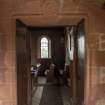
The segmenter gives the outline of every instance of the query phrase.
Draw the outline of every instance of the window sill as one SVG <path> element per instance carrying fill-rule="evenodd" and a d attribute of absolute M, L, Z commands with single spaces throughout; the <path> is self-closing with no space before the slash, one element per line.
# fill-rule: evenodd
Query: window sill
<path fill-rule="evenodd" d="M 49 60 L 53 58 L 51 58 L 37 58 L 40 60 Z"/>

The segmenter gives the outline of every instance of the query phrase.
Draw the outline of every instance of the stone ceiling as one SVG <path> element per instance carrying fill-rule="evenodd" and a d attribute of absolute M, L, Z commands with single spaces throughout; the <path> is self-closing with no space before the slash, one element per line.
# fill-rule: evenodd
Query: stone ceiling
<path fill-rule="evenodd" d="M 67 23 L 73 25 L 77 24 L 80 20 L 81 17 L 79 17 L 74 14 L 81 14 L 82 12 L 80 8 L 80 6 L 86 4 L 86 6 L 89 5 L 97 5 L 97 4 L 96 0 L 0 0 L 0 9 L 2 16 L 13 16 L 21 20 L 26 24 L 30 26 L 41 25 L 45 26 L 46 25 L 67 25 Z M 2 12 L 3 11 L 5 12 Z M 68 21 L 65 21 L 66 20 Z"/>

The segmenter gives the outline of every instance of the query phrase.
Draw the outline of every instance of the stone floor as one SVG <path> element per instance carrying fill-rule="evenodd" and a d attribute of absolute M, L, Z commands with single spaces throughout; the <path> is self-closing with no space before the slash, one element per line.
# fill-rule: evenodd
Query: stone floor
<path fill-rule="evenodd" d="M 41 96 L 42 98 L 43 89 L 44 85 L 39 86 L 41 85 L 39 84 L 45 84 L 46 82 L 46 78 L 44 77 L 38 77 L 38 83 L 34 88 L 34 92 L 33 90 L 34 93 L 32 99 L 32 105 L 39 105 L 40 104 Z"/>
<path fill-rule="evenodd" d="M 38 85 L 34 87 L 37 89 L 35 89 L 32 99 L 32 105 L 70 105 L 70 97 L 69 92 L 70 94 L 69 89 L 69 87 L 65 86 L 57 86 L 53 84 L 47 85 L 46 84 L 46 78 L 44 77 L 39 77 L 38 79 L 38 83 L 41 85 L 36 84 Z"/>
<path fill-rule="evenodd" d="M 59 87 L 60 86 L 54 85 L 48 85 L 44 86 L 44 87 L 42 95 L 41 100 L 39 105 L 64 105 L 63 102 L 61 95 L 61 93 Z"/>
<path fill-rule="evenodd" d="M 60 88 L 63 101 L 64 105 L 70 105 L 70 90 L 68 89 L 71 89 L 67 86 L 63 86 Z"/>

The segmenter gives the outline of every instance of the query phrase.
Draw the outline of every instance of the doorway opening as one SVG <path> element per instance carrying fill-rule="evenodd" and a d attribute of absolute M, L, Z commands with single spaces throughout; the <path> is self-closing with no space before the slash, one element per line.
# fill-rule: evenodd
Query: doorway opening
<path fill-rule="evenodd" d="M 31 105 L 29 104 L 36 105 L 43 105 L 46 101 L 46 105 L 48 105 L 52 102 L 50 100 L 60 99 L 61 101 L 58 100 L 58 105 L 70 105 L 68 104 L 77 105 L 83 105 L 84 101 L 84 76 L 85 54 L 85 29 L 84 20 L 82 20 L 77 24 L 79 25 L 71 26 L 66 26 L 44 27 L 33 27 L 25 25 L 22 21 L 18 20 L 16 22 L 16 46 L 17 68 L 17 89 L 18 101 L 18 105 Z M 53 105 L 57 105 L 55 101 L 52 101 L 56 104 L 53 103 Z M 51 94 L 50 95 L 46 96 L 47 93 Z M 39 98 L 39 100 L 35 100 L 35 99 Z M 47 99 L 44 98 L 46 97 Z"/>

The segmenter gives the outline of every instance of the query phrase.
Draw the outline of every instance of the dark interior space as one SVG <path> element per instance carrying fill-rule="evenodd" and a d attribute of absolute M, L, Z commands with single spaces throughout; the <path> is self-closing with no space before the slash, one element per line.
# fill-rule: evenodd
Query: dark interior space
<path fill-rule="evenodd" d="M 50 63 L 52 62 L 56 65 L 57 69 L 64 69 L 65 61 L 65 36 L 64 29 L 66 28 L 62 27 L 47 27 L 43 28 L 39 27 L 32 27 L 30 28 L 29 28 L 31 35 L 31 64 L 33 65 L 37 65 L 35 64 L 39 63 L 41 64 L 40 68 L 41 66 L 41 71 L 43 72 L 40 72 L 40 75 L 43 75 L 45 70 L 49 68 Z M 48 58 L 41 58 L 38 53 L 40 53 L 39 48 L 40 50 L 40 46 L 37 44 L 41 44 L 37 41 L 41 41 L 39 39 L 44 36 L 50 39 L 51 41 L 51 50 L 50 48 L 51 52 L 51 56 Z"/>

